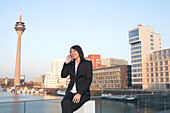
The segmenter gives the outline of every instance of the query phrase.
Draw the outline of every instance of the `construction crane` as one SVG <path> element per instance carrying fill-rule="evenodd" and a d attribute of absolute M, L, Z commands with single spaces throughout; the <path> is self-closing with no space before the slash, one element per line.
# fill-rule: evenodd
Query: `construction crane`
<path fill-rule="evenodd" d="M 138 26 L 142 26 L 153 27 L 157 27 L 154 25 L 148 25 L 142 24 L 138 24 Z"/>

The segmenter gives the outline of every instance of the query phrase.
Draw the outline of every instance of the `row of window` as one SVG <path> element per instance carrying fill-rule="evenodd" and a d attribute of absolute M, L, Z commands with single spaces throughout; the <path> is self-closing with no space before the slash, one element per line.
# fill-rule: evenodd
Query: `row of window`
<path fill-rule="evenodd" d="M 139 37 L 135 37 L 137 38 L 130 39 L 129 42 L 131 42 L 139 40 Z"/>
<path fill-rule="evenodd" d="M 148 78 L 148 82 L 160 82 L 164 82 L 164 78 L 159 78 L 161 79 L 157 78 L 153 79 L 154 78 L 150 79 L 150 81 L 149 80 Z M 169 82 L 169 78 L 165 78 L 165 82 Z"/>
<path fill-rule="evenodd" d="M 170 57 L 170 55 L 168 55 L 166 56 L 154 57 L 155 58 L 150 57 L 151 62 L 153 60 L 158 60 L 169 59 Z"/>
<path fill-rule="evenodd" d="M 140 64 L 133 64 L 132 67 L 142 67 L 142 63 L 138 63 Z"/>
<path fill-rule="evenodd" d="M 142 77 L 142 73 L 137 73 L 139 74 L 133 74 L 133 77 Z"/>
<path fill-rule="evenodd" d="M 165 50 L 157 52 L 154 52 L 154 56 L 160 56 L 170 54 L 170 48 L 169 50 Z"/>
<path fill-rule="evenodd" d="M 141 50 L 138 51 L 132 52 L 131 51 L 131 55 L 137 54 L 142 52 L 141 51 Z"/>
<path fill-rule="evenodd" d="M 137 30 L 130 31 L 129 34 L 129 38 L 134 37 L 139 35 L 139 29 L 135 29 Z"/>
<path fill-rule="evenodd" d="M 139 46 L 137 47 L 131 48 L 131 51 L 141 49 L 141 46 Z"/>
<path fill-rule="evenodd" d="M 132 72 L 142 72 L 142 69 L 133 69 Z"/>
<path fill-rule="evenodd" d="M 138 46 L 136 45 L 141 45 L 141 42 L 139 42 L 131 44 L 131 47 Z"/>
<path fill-rule="evenodd" d="M 165 76 L 169 76 L 169 72 L 164 72 L 166 73 L 160 72 L 162 73 L 157 73 L 153 74 L 155 73 L 147 74 L 147 77 L 154 77 L 164 76 L 165 73 Z M 154 75 L 155 75 L 156 76 L 154 76 Z"/>
<path fill-rule="evenodd" d="M 142 82 L 142 79 L 133 79 L 132 82 Z"/>
<path fill-rule="evenodd" d="M 137 55 L 131 56 L 131 59 L 141 58 L 141 54 L 139 55 Z"/>
<path fill-rule="evenodd" d="M 142 59 L 138 59 L 136 60 L 131 60 L 131 63 L 142 62 Z"/>
<path fill-rule="evenodd" d="M 164 61 L 154 62 L 154 66 L 158 66 L 158 62 L 160 67 L 161 66 L 164 64 L 164 65 L 168 65 L 168 60 Z M 151 68 L 153 66 L 153 62 L 151 62 L 150 65 Z M 147 63 L 147 67 L 149 67 L 149 63 Z"/>
<path fill-rule="evenodd" d="M 163 69 L 166 71 L 168 71 L 168 66 L 165 66 L 165 70 L 163 67 L 159 67 L 159 71 L 163 71 Z M 150 70 L 151 72 L 156 71 L 158 71 L 158 67 L 155 67 L 155 71 L 154 68 L 150 68 Z M 149 68 L 147 68 L 147 72 L 149 72 Z"/>

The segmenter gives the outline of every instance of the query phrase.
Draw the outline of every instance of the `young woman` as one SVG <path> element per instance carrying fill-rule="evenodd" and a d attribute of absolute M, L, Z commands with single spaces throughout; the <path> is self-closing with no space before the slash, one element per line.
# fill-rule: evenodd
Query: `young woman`
<path fill-rule="evenodd" d="M 61 102 L 62 109 L 62 113 L 72 113 L 81 107 L 86 101 L 90 100 L 90 87 L 92 80 L 93 71 L 92 70 L 92 62 L 87 60 L 85 60 L 83 52 L 80 46 L 76 45 L 75 45 L 71 47 L 70 51 L 70 55 L 68 55 L 66 61 L 63 66 L 62 73 L 61 71 L 61 76 L 62 78 L 66 78 L 69 74 L 70 76 L 70 82 L 66 91 L 66 94 Z"/>

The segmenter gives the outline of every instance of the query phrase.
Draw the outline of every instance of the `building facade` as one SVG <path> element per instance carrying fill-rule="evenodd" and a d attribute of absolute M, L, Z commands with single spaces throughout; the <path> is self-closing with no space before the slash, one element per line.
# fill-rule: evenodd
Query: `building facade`
<path fill-rule="evenodd" d="M 34 83 L 33 87 L 38 88 L 39 87 L 40 88 L 44 87 L 45 75 L 40 75 L 40 77 L 38 78 L 34 78 L 33 83 Z"/>
<path fill-rule="evenodd" d="M 67 87 L 69 79 L 69 77 L 67 78 L 61 78 L 61 71 L 63 67 L 64 61 L 65 60 L 58 58 L 56 58 L 52 61 L 51 66 L 51 72 L 47 72 L 45 75 L 45 77 L 44 86 L 50 88 L 60 88 Z"/>
<path fill-rule="evenodd" d="M 152 54 L 151 54 L 147 57 L 146 68 L 146 72 L 145 76 L 146 75 L 145 79 L 144 83 L 145 81 L 145 88 L 148 89 L 170 89 L 170 48 L 168 49 L 166 49 L 152 52 Z"/>
<path fill-rule="evenodd" d="M 128 65 L 128 61 L 125 61 L 125 59 L 109 58 L 102 58 L 101 60 L 101 64 L 103 65 L 107 65 L 105 66 L 109 67 L 117 65 Z"/>
<path fill-rule="evenodd" d="M 144 26 L 140 24 L 136 28 L 129 30 L 129 43 L 131 46 L 131 56 L 132 74 L 132 87 L 135 88 L 141 89 L 145 89 L 145 79 L 144 81 L 145 76 L 144 74 L 146 71 L 146 67 L 145 65 L 147 60 L 147 56 L 151 54 L 154 51 L 161 50 L 161 38 L 160 34 L 154 33 L 154 30 L 150 28 Z"/>
<path fill-rule="evenodd" d="M 102 68 L 102 67 L 106 67 L 106 65 L 102 65 L 101 62 L 101 56 L 100 55 L 92 54 L 91 55 L 87 55 L 89 56 L 84 58 L 87 60 L 88 60 L 92 61 L 93 67 L 93 69 Z"/>
<path fill-rule="evenodd" d="M 131 87 L 131 66 L 129 65 L 117 65 L 117 66 L 102 68 L 94 69 L 93 72 L 93 79 L 91 87 L 93 89 L 125 89 Z"/>

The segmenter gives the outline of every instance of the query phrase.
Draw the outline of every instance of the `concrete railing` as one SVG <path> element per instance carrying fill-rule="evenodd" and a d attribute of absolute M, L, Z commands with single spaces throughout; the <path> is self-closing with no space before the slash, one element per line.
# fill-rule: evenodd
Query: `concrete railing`
<path fill-rule="evenodd" d="M 92 100 L 88 101 L 76 111 L 73 113 L 95 113 L 95 100 Z"/>

